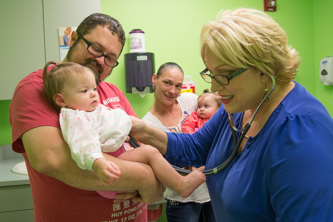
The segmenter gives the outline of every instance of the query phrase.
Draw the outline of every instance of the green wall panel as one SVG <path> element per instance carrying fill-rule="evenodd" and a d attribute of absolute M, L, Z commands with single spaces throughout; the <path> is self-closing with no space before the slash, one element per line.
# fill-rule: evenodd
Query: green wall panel
<path fill-rule="evenodd" d="M 11 128 L 9 122 L 8 116 L 8 112 L 11 100 L 0 100 L 0 147 L 5 144 L 10 144 L 11 142 Z"/>
<path fill-rule="evenodd" d="M 314 63 L 315 65 L 315 80 L 313 83 L 316 87 L 316 92 L 315 96 L 320 100 L 329 111 L 331 116 L 333 116 L 333 85 L 326 86 L 321 83 L 319 79 L 319 68 L 321 59 L 329 56 L 333 56 L 333 44 L 332 37 L 333 33 L 332 26 L 333 18 L 332 14 L 333 2 L 329 0 L 321 0 L 323 1 L 314 2 L 314 37 L 315 59 Z"/>
<path fill-rule="evenodd" d="M 164 1 L 152 0 L 139 1 L 133 0 L 113 1 L 105 0 L 101 0 L 101 11 L 118 19 L 123 26 L 127 37 L 132 29 L 142 29 L 145 33 L 145 43 L 147 52 L 153 52 L 155 55 L 155 72 L 162 63 L 172 61 L 178 63 L 183 69 L 186 75 L 190 75 L 195 83 L 197 83 L 196 94 L 201 94 L 203 90 L 211 87 L 201 79 L 199 73 L 204 67 L 200 57 L 200 51 L 199 38 L 201 29 L 204 23 L 215 19 L 218 12 L 223 9 L 234 9 L 240 7 L 248 7 L 263 10 L 263 0 L 236 0 L 232 1 L 226 0 L 185 0 L 181 1 L 175 0 Z M 307 88 L 311 93 L 315 95 L 315 77 L 314 50 L 313 5 L 312 0 L 306 1 L 297 0 L 293 1 L 281 0 L 277 2 L 277 12 L 266 12 L 271 16 L 283 27 L 289 38 L 289 43 L 299 51 L 302 60 L 296 80 Z M 126 95 L 140 119 L 150 108 L 154 99 L 152 94 L 148 94 L 143 98 L 136 94 L 126 94 Z M 115 69 L 110 77 L 105 80 L 115 84 L 125 91 L 124 60 L 124 54 L 129 52 L 129 42 L 127 38 L 123 53 L 119 60 L 121 64 Z"/>

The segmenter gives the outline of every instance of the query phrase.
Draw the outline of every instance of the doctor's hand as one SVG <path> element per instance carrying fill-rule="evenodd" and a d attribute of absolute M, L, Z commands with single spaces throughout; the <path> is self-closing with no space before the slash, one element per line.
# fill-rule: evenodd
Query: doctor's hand
<path fill-rule="evenodd" d="M 138 142 L 142 141 L 144 138 L 146 124 L 144 121 L 133 116 L 129 116 L 131 120 L 132 124 L 132 129 L 131 127 L 130 135 Z"/>
<path fill-rule="evenodd" d="M 146 124 L 144 121 L 137 118 L 133 116 L 130 116 L 132 124 L 132 128 L 131 129 L 130 134 L 136 141 L 141 143 L 150 145 L 156 148 L 164 155 L 166 154 L 168 139 L 167 133 L 152 126 Z"/>

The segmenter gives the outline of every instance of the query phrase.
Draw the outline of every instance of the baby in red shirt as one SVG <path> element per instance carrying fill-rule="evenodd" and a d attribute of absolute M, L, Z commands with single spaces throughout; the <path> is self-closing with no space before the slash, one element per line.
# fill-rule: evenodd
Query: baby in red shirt
<path fill-rule="evenodd" d="M 219 108 L 222 104 L 222 102 L 219 95 L 208 90 L 206 89 L 203 94 L 198 97 L 198 103 L 196 111 L 191 113 L 184 121 L 181 127 L 182 132 L 192 134 L 199 130 L 213 115 Z"/>

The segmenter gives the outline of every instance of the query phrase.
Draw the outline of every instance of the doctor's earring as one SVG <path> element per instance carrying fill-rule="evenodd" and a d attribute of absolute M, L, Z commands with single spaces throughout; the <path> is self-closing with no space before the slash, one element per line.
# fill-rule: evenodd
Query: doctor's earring
<path fill-rule="evenodd" d="M 152 85 L 152 91 L 155 92 L 155 85 Z"/>
<path fill-rule="evenodd" d="M 267 83 L 266 81 L 265 86 L 263 98 L 265 98 L 265 97 L 267 94 L 268 92 Z M 269 100 L 268 96 L 265 101 L 268 101 Z"/>

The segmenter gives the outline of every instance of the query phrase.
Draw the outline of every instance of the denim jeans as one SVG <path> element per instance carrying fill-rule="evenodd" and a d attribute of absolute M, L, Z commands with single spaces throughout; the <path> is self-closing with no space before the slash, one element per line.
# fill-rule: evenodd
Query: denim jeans
<path fill-rule="evenodd" d="M 168 222 L 215 222 L 215 218 L 212 207 L 211 202 L 202 203 L 190 202 L 184 203 L 175 201 L 167 200 L 166 214 Z"/>

